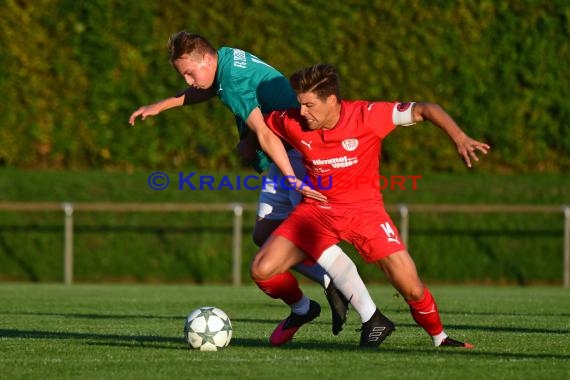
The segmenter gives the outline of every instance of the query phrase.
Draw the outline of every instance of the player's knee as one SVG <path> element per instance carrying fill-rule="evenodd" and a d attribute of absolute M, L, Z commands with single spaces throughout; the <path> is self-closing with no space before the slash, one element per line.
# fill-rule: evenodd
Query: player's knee
<path fill-rule="evenodd" d="M 404 298 L 408 301 L 416 301 L 421 300 L 424 294 L 424 288 L 423 284 L 415 284 L 412 286 L 408 287 L 403 295 Z"/>
<path fill-rule="evenodd" d="M 254 281 L 261 281 L 269 279 L 274 273 L 274 269 L 271 264 L 269 260 L 267 260 L 262 250 L 260 250 L 254 258 L 250 267 L 250 275 Z"/>

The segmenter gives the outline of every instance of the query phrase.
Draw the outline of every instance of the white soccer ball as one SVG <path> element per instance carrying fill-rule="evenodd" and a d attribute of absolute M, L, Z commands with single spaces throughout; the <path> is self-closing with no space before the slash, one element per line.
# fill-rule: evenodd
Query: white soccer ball
<path fill-rule="evenodd" d="M 189 347 L 203 351 L 216 351 L 229 345 L 232 337 L 232 327 L 230 319 L 225 312 L 218 308 L 207 306 L 203 306 L 193 311 L 187 316 L 184 327 L 184 335 Z"/>

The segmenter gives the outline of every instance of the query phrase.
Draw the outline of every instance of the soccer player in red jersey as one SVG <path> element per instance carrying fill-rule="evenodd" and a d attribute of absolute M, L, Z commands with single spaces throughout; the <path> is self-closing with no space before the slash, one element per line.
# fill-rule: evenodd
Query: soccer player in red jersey
<path fill-rule="evenodd" d="M 320 64 L 298 71 L 289 79 L 300 103 L 300 108 L 273 112 L 266 117 L 267 124 L 271 130 L 302 153 L 307 172 L 306 185 L 318 186 L 318 190 L 328 199 L 325 203 L 307 197 L 278 228 L 255 256 L 251 268 L 251 276 L 257 284 L 270 282 L 273 277 L 280 279 L 272 289 L 260 288 L 273 298 L 280 298 L 289 304 L 305 297 L 294 279 L 284 280 L 290 267 L 308 258 L 296 248 L 301 248 L 307 255 L 326 269 L 336 284 L 344 284 L 348 279 L 347 274 L 356 271 L 356 267 L 335 265 L 339 253 L 336 244 L 341 240 L 347 241 L 356 247 L 365 261 L 379 267 L 408 304 L 413 318 L 431 337 L 435 346 L 446 346 L 472 348 L 472 344 L 458 341 L 449 337 L 444 330 L 435 300 L 426 285 L 420 280 L 413 260 L 403 243 L 396 227 L 385 210 L 379 185 L 379 161 L 382 140 L 397 126 L 410 125 L 427 120 L 444 130 L 454 142 L 460 155 L 469 167 L 478 160 L 477 151 L 487 154 L 490 146 L 468 137 L 439 105 L 432 103 L 407 103 L 340 99 L 337 69 L 329 65 Z M 355 307 L 363 319 L 360 346 L 378 346 L 395 329 L 394 324 L 377 309 L 367 316 Z M 281 344 L 291 339 L 300 327 L 314 318 L 310 312 L 304 316 L 293 313 L 276 328 L 271 337 L 272 344 Z M 345 294 L 350 301 L 353 294 Z"/>

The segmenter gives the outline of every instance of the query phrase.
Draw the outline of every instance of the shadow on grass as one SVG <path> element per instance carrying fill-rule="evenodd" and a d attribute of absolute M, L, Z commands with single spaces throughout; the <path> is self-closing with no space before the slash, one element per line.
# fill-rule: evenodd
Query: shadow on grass
<path fill-rule="evenodd" d="M 440 312 L 441 314 L 445 314 L 467 316 L 483 316 L 487 317 L 489 316 L 494 317 L 498 316 L 527 317 L 551 318 L 564 317 L 570 317 L 570 313 L 566 312 L 556 313 L 543 313 L 521 312 L 512 313 L 494 312 L 475 312 L 471 311 L 467 312 L 463 311 L 445 310 Z"/>
<path fill-rule="evenodd" d="M 39 312 L 20 312 L 4 311 L 0 313 L 0 314 L 13 315 L 42 316 L 51 316 L 68 318 L 89 319 L 154 319 L 177 320 L 184 320 L 184 315 L 170 316 L 151 315 L 139 314 L 110 314 L 88 313 L 61 313 Z"/>
<path fill-rule="evenodd" d="M 519 327 L 487 326 L 464 325 L 458 324 L 444 324 L 445 331 L 458 330 L 482 331 L 492 333 L 513 333 L 536 334 L 555 334 L 566 335 L 570 334 L 570 329 L 562 329 L 556 328 L 552 329 L 548 328 L 539 328 Z M 397 327 L 403 327 L 418 328 L 417 324 L 409 323 L 396 323 Z"/>
<path fill-rule="evenodd" d="M 278 347 L 270 347 L 266 340 L 250 339 L 233 339 L 231 345 L 234 346 L 267 348 L 278 351 L 287 351 L 306 350 L 337 351 L 353 352 L 359 355 L 384 355 L 397 354 L 410 355 L 414 354 L 431 355 L 442 355 L 472 357 L 488 357 L 494 359 L 500 358 L 505 359 L 570 359 L 570 354 L 527 353 L 504 352 L 482 351 L 478 349 L 446 348 L 436 348 L 429 346 L 422 348 L 415 348 L 395 347 L 385 344 L 379 348 L 360 348 L 357 344 L 345 343 L 326 343 L 311 341 L 294 341 L 288 344 Z"/>
<path fill-rule="evenodd" d="M 68 332 L 61 332 L 34 330 L 4 329 L 0 329 L 0 338 L 48 339 L 58 339 L 63 340 L 67 339 L 78 340 L 91 340 L 89 339 L 101 340 L 122 341 L 136 343 L 183 343 L 184 339 L 183 338 L 155 336 L 133 335 L 102 334 L 90 333 Z"/>
<path fill-rule="evenodd" d="M 339 343 L 307 341 L 295 341 L 281 347 L 270 347 L 266 339 L 233 338 L 231 347 L 258 348 L 286 352 L 293 352 L 298 350 L 341 351 L 357 353 L 359 355 L 376 354 L 391 355 L 389 354 L 404 355 L 412 354 L 480 357 L 512 359 L 570 359 L 570 355 L 564 354 L 503 352 L 483 351 L 476 348 L 471 350 L 451 348 L 443 348 L 439 349 L 431 347 L 421 348 L 413 348 L 391 347 L 387 345 L 382 346 L 378 349 L 361 349 L 353 343 Z M 85 345 L 151 349 L 188 350 L 183 338 L 157 336 L 104 334 L 69 332 L 59 332 L 35 330 L 0 329 L 0 338 L 35 339 L 73 340 L 82 341 Z"/>
<path fill-rule="evenodd" d="M 99 320 L 110 319 L 147 319 L 178 320 L 183 321 L 184 315 L 170 316 L 166 316 L 142 314 L 110 314 L 88 313 L 58 313 L 36 312 L 19 312 L 3 311 L 0 315 L 20 315 L 43 316 L 52 316 L 68 318 L 99 319 Z M 508 333 L 551 334 L 570 335 L 570 329 L 552 328 L 516 327 L 510 326 L 506 327 L 500 326 L 482 326 L 462 324 L 445 324 L 446 330 L 460 330 L 483 331 L 495 333 L 499 332 Z M 279 321 L 278 319 L 273 320 L 265 318 L 231 318 L 232 324 L 241 323 L 249 323 L 273 325 L 277 325 Z M 321 316 L 318 320 L 313 321 L 311 325 L 330 326 L 330 320 L 325 317 Z M 415 323 L 397 323 L 397 327 L 402 327 L 419 328 Z M 505 315 L 501 313 L 487 313 L 491 316 L 496 315 Z M 470 315 L 473 313 L 456 313 L 464 315 Z"/>

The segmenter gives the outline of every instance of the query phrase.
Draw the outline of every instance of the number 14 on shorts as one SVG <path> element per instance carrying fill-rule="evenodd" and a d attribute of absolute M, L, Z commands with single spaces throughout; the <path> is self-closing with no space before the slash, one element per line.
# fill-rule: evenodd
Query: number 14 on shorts
<path fill-rule="evenodd" d="M 400 244 L 398 237 L 392 228 L 389 222 L 384 222 L 386 223 L 381 223 L 380 226 L 384 231 L 387 237 L 387 241 L 390 242 L 394 242 L 398 244 Z"/>

